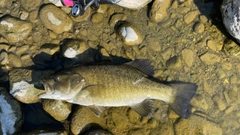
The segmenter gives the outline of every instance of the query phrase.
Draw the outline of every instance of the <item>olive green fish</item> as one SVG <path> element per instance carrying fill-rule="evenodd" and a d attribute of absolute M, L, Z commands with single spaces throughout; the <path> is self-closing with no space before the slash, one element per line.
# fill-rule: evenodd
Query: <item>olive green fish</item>
<path fill-rule="evenodd" d="M 40 95 L 39 98 L 48 99 L 64 100 L 68 102 L 85 106 L 89 106 L 87 107 L 99 117 L 105 106 L 106 107 L 110 107 L 129 106 L 142 116 L 151 116 L 153 113 L 153 100 L 161 100 L 167 103 L 177 114 L 183 118 L 187 118 L 191 115 L 190 108 L 190 101 L 195 94 L 197 89 L 197 85 L 190 83 L 185 83 L 181 82 L 177 83 L 163 84 L 152 79 L 149 75 L 153 75 L 153 68 L 148 60 L 133 60 L 135 61 L 120 65 L 107 64 L 91 65 L 86 65 L 76 66 L 66 70 L 59 72 L 41 80 L 41 81 L 44 86 L 46 93 Z"/>

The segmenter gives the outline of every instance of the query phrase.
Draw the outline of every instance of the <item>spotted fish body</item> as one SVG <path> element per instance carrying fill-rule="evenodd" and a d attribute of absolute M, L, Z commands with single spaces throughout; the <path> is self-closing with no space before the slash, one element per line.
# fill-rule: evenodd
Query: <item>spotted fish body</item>
<path fill-rule="evenodd" d="M 64 100 L 68 102 L 77 104 L 87 106 L 97 115 L 101 113 L 104 107 L 110 107 L 129 106 L 141 115 L 144 116 L 148 116 L 152 114 L 153 103 L 152 99 L 161 100 L 169 104 L 172 109 L 183 118 L 187 118 L 190 114 L 189 110 L 190 106 L 189 102 L 195 93 L 197 88 L 197 86 L 191 83 L 179 83 L 166 85 L 153 80 L 154 79 L 149 78 L 149 75 L 143 72 L 152 73 L 152 69 L 150 65 L 142 64 L 148 62 L 141 60 L 137 60 L 126 64 L 118 65 L 107 64 L 109 65 L 96 65 L 78 66 L 66 71 L 58 73 L 48 78 L 43 79 L 42 82 L 45 88 L 48 93 L 39 96 L 42 98 Z M 73 81 L 68 81 L 71 79 Z"/>

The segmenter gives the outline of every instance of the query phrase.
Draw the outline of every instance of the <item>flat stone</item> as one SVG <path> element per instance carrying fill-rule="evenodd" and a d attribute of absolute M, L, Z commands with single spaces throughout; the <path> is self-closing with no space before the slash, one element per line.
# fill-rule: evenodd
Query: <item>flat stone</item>
<path fill-rule="evenodd" d="M 185 49 L 183 50 L 182 50 L 181 54 L 183 62 L 189 67 L 192 67 L 193 64 L 195 59 L 195 55 L 193 51 L 189 49 Z"/>
<path fill-rule="evenodd" d="M 19 19 L 12 17 L 8 16 L 3 18 L 0 20 L 0 32 L 4 38 L 5 38 L 10 42 L 15 43 L 23 40 L 27 38 L 31 32 L 32 30 L 32 24 L 26 21 L 23 21 Z"/>
<path fill-rule="evenodd" d="M 22 62 L 20 58 L 20 56 L 19 58 L 16 54 L 12 53 L 9 53 L 8 57 L 10 66 L 15 67 L 22 67 Z"/>
<path fill-rule="evenodd" d="M 44 52 L 50 55 L 52 55 L 56 53 L 56 52 L 60 50 L 60 46 L 55 44 L 45 44 L 41 46 L 40 51 L 40 52 Z"/>
<path fill-rule="evenodd" d="M 42 100 L 43 108 L 46 112 L 47 112 L 55 119 L 61 122 L 62 122 L 67 119 L 69 115 L 71 112 L 71 110 L 72 104 L 68 103 L 64 101 L 56 100 Z"/>
<path fill-rule="evenodd" d="M 184 21 L 186 24 L 190 24 L 196 17 L 199 13 L 199 11 L 198 10 L 194 10 L 189 12 L 184 16 Z"/>
<path fill-rule="evenodd" d="M 53 5 L 49 4 L 50 5 L 47 5 L 42 8 L 41 9 L 39 15 L 42 22 L 45 27 L 53 31 L 58 34 L 60 34 L 64 32 L 69 31 L 72 29 L 73 23 L 70 17 L 63 11 L 57 7 Z"/>
<path fill-rule="evenodd" d="M 93 23 L 98 23 L 102 22 L 104 18 L 103 19 L 103 14 L 101 13 L 96 13 L 92 15 L 91 20 Z"/>
<path fill-rule="evenodd" d="M 206 53 L 201 56 L 200 57 L 201 61 L 208 65 L 212 65 L 220 62 L 221 60 L 220 56 L 216 54 L 208 52 Z"/>

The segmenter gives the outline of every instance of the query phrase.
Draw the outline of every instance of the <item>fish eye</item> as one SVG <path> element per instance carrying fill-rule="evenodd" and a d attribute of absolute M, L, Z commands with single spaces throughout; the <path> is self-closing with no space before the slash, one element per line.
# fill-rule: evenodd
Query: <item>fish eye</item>
<path fill-rule="evenodd" d="M 55 77 L 52 79 L 56 82 L 57 82 L 61 79 L 59 77 Z"/>

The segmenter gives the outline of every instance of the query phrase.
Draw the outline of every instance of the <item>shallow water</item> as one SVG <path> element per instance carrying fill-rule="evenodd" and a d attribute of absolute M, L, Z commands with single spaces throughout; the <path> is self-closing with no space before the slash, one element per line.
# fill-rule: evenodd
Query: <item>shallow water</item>
<path fill-rule="evenodd" d="M 180 119 L 166 104 L 157 101 L 156 103 L 159 108 L 153 118 L 143 118 L 127 107 L 113 108 L 108 109 L 103 115 L 103 128 L 115 134 L 149 134 L 153 135 L 158 134 L 164 135 L 201 134 L 227 134 L 236 135 L 240 133 L 240 114 L 239 110 L 240 100 L 240 91 L 238 88 L 240 84 L 239 78 L 240 70 L 239 47 L 229 35 L 225 31 L 219 16 L 219 11 L 211 8 L 216 8 L 218 3 L 214 6 L 211 2 L 204 4 L 196 0 L 173 0 L 171 6 L 167 9 L 168 17 L 163 22 L 157 23 L 150 20 L 148 16 L 148 11 L 151 7 L 151 3 L 142 9 L 134 11 L 114 5 L 105 5 L 101 7 L 103 16 L 102 22 L 94 23 L 91 17 L 97 10 L 92 10 L 92 12 L 86 20 L 79 22 L 74 22 L 71 30 L 58 34 L 46 28 L 38 16 L 38 12 L 42 5 L 47 2 L 39 0 L 39 3 L 35 2 L 24 5 L 19 1 L 13 1 L 5 7 L 0 7 L 0 11 L 2 18 L 7 15 L 20 18 L 22 13 L 29 13 L 26 21 L 31 23 L 33 27 L 31 33 L 25 38 L 18 42 L 9 41 L 6 37 L 0 37 L 0 47 L 6 50 L 8 54 L 15 54 L 17 58 L 10 59 L 8 64 L 2 63 L 2 75 L 1 80 L 8 81 L 7 72 L 17 67 L 20 68 L 33 66 L 43 70 L 50 69 L 54 71 L 68 67 L 79 62 L 100 61 L 107 58 L 95 58 L 95 53 L 88 53 L 76 61 L 63 58 L 60 52 L 62 45 L 70 39 L 79 39 L 84 40 L 89 47 L 96 50 L 101 49 L 108 54 L 122 58 L 133 60 L 136 59 L 149 59 L 153 64 L 155 71 L 155 77 L 163 81 L 178 81 L 191 82 L 198 85 L 197 93 L 191 101 L 193 115 L 188 119 Z M 143 37 L 143 41 L 140 45 L 130 46 L 124 45 L 116 30 L 111 26 L 110 22 L 112 15 L 120 13 L 127 17 L 126 21 L 135 26 Z M 187 25 L 184 17 L 191 12 L 196 12 L 195 16 Z M 200 24 L 205 27 L 198 29 L 195 27 Z M 64 9 L 66 12 L 70 9 Z M 98 120 L 92 119 L 93 122 Z M 22 78 L 20 76 L 15 78 Z"/>

